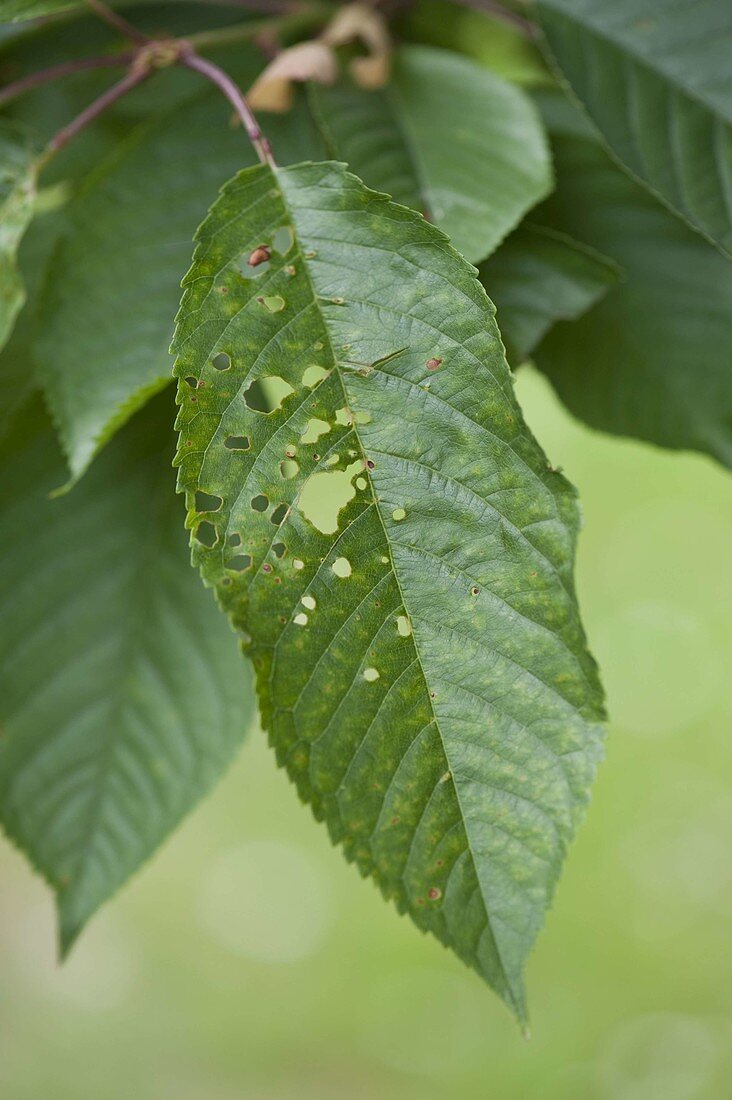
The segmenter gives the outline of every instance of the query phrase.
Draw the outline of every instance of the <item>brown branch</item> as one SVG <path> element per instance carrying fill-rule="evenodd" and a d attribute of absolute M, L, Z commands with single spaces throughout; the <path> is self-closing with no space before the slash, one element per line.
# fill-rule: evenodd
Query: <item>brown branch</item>
<path fill-rule="evenodd" d="M 154 70 L 152 66 L 139 64 L 133 66 L 120 81 L 113 85 L 83 110 L 79 115 L 63 128 L 50 140 L 41 159 L 41 166 L 70 141 L 75 136 L 109 107 L 149 77 Z"/>
<path fill-rule="evenodd" d="M 193 48 L 184 44 L 179 55 L 179 62 L 186 67 L 199 73 L 217 86 L 233 106 L 246 131 L 248 137 L 262 163 L 275 167 L 272 151 L 268 141 L 260 129 L 256 119 L 243 94 L 234 81 L 219 67 L 197 54 Z"/>
<path fill-rule="evenodd" d="M 85 71 L 110 67 L 126 67 L 132 62 L 135 54 L 131 51 L 111 55 L 80 59 L 59 64 L 50 68 L 32 73 L 13 82 L 0 89 L 0 106 L 15 98 L 44 84 L 66 76 Z"/>
<path fill-rule="evenodd" d="M 87 6 L 106 23 L 127 38 L 139 45 L 147 43 L 149 38 L 117 13 L 100 0 L 86 0 Z"/>

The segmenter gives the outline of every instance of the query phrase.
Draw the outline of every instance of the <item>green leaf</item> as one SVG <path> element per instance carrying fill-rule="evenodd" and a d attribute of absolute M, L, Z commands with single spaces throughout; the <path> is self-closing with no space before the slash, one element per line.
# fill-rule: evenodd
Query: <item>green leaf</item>
<path fill-rule="evenodd" d="M 530 208 L 551 190 L 551 166 L 544 133 L 534 108 L 524 93 L 470 60 L 449 52 L 421 46 L 408 46 L 398 52 L 392 81 L 379 92 L 360 89 L 347 80 L 332 88 L 313 86 L 312 99 L 330 150 L 375 188 L 387 192 L 397 201 L 420 211 L 451 236 L 454 246 L 473 262 L 490 254 Z"/>
<path fill-rule="evenodd" d="M 497 319 L 510 364 L 517 366 L 527 359 L 553 324 L 560 320 L 575 320 L 602 298 L 619 277 L 618 267 L 605 257 L 565 235 L 542 226 L 525 223 L 504 242 L 495 254 L 480 267 L 479 276 L 497 309 Z"/>
<path fill-rule="evenodd" d="M 615 259 L 626 276 L 599 304 L 576 322 L 556 324 L 534 356 L 538 366 L 546 372 L 569 409 L 594 427 L 673 448 L 696 449 L 732 466 L 732 266 L 721 254 L 657 203 L 646 192 L 614 166 L 593 138 L 579 136 L 570 122 L 555 133 L 553 145 L 558 178 L 557 192 L 541 211 L 542 219 Z"/>
<path fill-rule="evenodd" d="M 420 0 L 419 4 L 409 5 L 397 23 L 398 30 L 403 38 L 455 51 L 471 57 L 507 81 L 528 86 L 539 86 L 553 83 L 553 79 L 535 42 L 530 40 L 514 22 L 497 10 L 474 10 L 458 6 L 450 0 Z"/>
<path fill-rule="evenodd" d="M 539 0 L 538 9 L 548 42 L 567 80 L 621 162 L 690 224 L 732 255 L 732 4 L 727 0 L 552 0 Z"/>
<path fill-rule="evenodd" d="M 0 125 L 0 349 L 5 344 L 11 332 L 17 316 L 25 300 L 25 291 L 16 261 L 19 245 L 32 217 L 36 190 L 36 161 L 30 144 L 14 126 L 3 121 Z"/>
<path fill-rule="evenodd" d="M 136 870 L 218 778 L 235 753 L 250 722 L 253 706 L 248 669 L 242 665 L 233 636 L 191 569 L 172 474 L 171 402 L 166 396 L 137 417 L 70 496 L 50 501 L 47 493 L 57 484 L 63 464 L 47 420 L 34 404 L 19 419 L 14 433 L 1 446 L 2 484 L 9 489 L 0 520 L 0 607 L 4 626 L 0 643 L 0 819 L 10 838 L 21 847 L 57 892 L 62 950 L 67 951 L 91 914 Z"/>
<path fill-rule="evenodd" d="M 74 481 L 85 471 L 92 459 L 131 414 L 170 381 L 169 345 L 180 282 L 190 251 L 189 241 L 219 181 L 254 158 L 242 132 L 227 125 L 229 108 L 215 89 L 178 111 L 159 116 L 138 128 L 102 163 L 68 209 L 68 230 L 51 263 L 42 304 L 43 328 L 35 346 L 36 361 Z M 271 127 L 277 152 L 307 148 L 302 116 L 296 114 Z"/>
<path fill-rule="evenodd" d="M 81 6 L 77 0 L 0 0 L 0 22 L 16 22 L 29 20 L 65 11 L 72 8 Z"/>
<path fill-rule="evenodd" d="M 249 634 L 262 714 L 280 761 L 344 851 L 424 930 L 429 930 L 479 972 L 524 1019 L 523 966 L 552 894 L 563 855 L 581 814 L 600 751 L 601 692 L 579 619 L 571 578 L 578 510 L 573 489 L 549 464 L 521 418 L 489 301 L 469 266 L 440 232 L 413 212 L 369 190 L 337 164 L 306 164 L 274 173 L 264 166 L 243 172 L 227 185 L 202 227 L 177 321 L 180 486 L 187 494 L 195 560 L 235 625 Z M 262 379 L 281 407 L 258 412 Z M 248 263 L 262 243 L 273 250 L 266 270 Z"/>

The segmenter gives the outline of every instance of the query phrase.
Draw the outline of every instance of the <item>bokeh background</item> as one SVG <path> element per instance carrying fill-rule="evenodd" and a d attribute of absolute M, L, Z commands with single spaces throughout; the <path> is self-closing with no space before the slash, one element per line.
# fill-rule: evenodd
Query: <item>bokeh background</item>
<path fill-rule="evenodd" d="M 516 384 L 529 421 L 554 463 L 562 466 L 581 491 L 586 521 L 580 544 L 578 586 L 591 643 L 603 670 L 612 717 L 606 762 L 528 972 L 533 1038 L 526 1042 L 498 1000 L 438 944 L 423 937 L 348 866 L 298 800 L 255 728 L 226 780 L 123 893 L 95 919 L 63 969 L 55 964 L 53 910 L 47 890 L 5 841 L 0 840 L 0 1097 L 4 1100 L 466 1100 L 727 1100 L 732 1094 L 732 480 L 709 460 L 598 436 L 569 419 L 539 376 L 524 368 Z"/>

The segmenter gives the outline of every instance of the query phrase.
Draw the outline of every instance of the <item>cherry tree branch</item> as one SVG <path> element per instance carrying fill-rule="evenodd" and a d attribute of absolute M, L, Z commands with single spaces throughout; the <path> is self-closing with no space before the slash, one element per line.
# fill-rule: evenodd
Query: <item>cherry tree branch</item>
<path fill-rule="evenodd" d="M 59 131 L 49 142 L 40 160 L 41 167 L 74 137 L 115 102 L 147 79 L 155 69 L 149 65 L 138 64 L 132 66 L 122 79 L 108 89 L 88 106 L 74 119 Z"/>
<path fill-rule="evenodd" d="M 149 41 L 148 37 L 100 0 L 86 0 L 87 6 L 106 23 L 127 38 L 139 45 L 143 45 Z"/>
<path fill-rule="evenodd" d="M 127 67 L 134 59 L 134 54 L 131 50 L 111 55 L 79 59 L 59 64 L 50 68 L 32 73 L 13 82 L 0 89 L 0 106 L 13 99 L 44 84 L 66 76 L 89 70 L 111 67 Z"/>
<path fill-rule="evenodd" d="M 231 103 L 243 125 L 249 139 L 262 163 L 275 168 L 275 164 L 269 142 L 262 133 L 256 119 L 243 94 L 235 82 L 219 67 L 202 57 L 190 46 L 183 43 L 179 56 L 179 62 L 186 67 L 199 73 L 217 86 Z"/>

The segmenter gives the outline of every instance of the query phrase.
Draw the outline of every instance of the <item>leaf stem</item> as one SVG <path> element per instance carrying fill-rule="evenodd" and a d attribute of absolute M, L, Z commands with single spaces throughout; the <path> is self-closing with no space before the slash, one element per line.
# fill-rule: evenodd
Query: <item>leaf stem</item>
<path fill-rule="evenodd" d="M 66 76 L 85 71 L 110 67 L 127 67 L 134 59 L 134 54 L 131 50 L 111 55 L 79 59 L 59 64 L 50 68 L 32 73 L 13 82 L 0 89 L 0 106 L 19 96 L 44 84 Z"/>
<path fill-rule="evenodd" d="M 261 162 L 272 167 L 276 167 L 269 142 L 262 132 L 256 119 L 243 94 L 237 85 L 222 69 L 199 55 L 191 46 L 183 42 L 178 61 L 186 67 L 197 72 L 215 84 L 227 98 L 234 108 L 246 131 L 247 135 Z"/>

